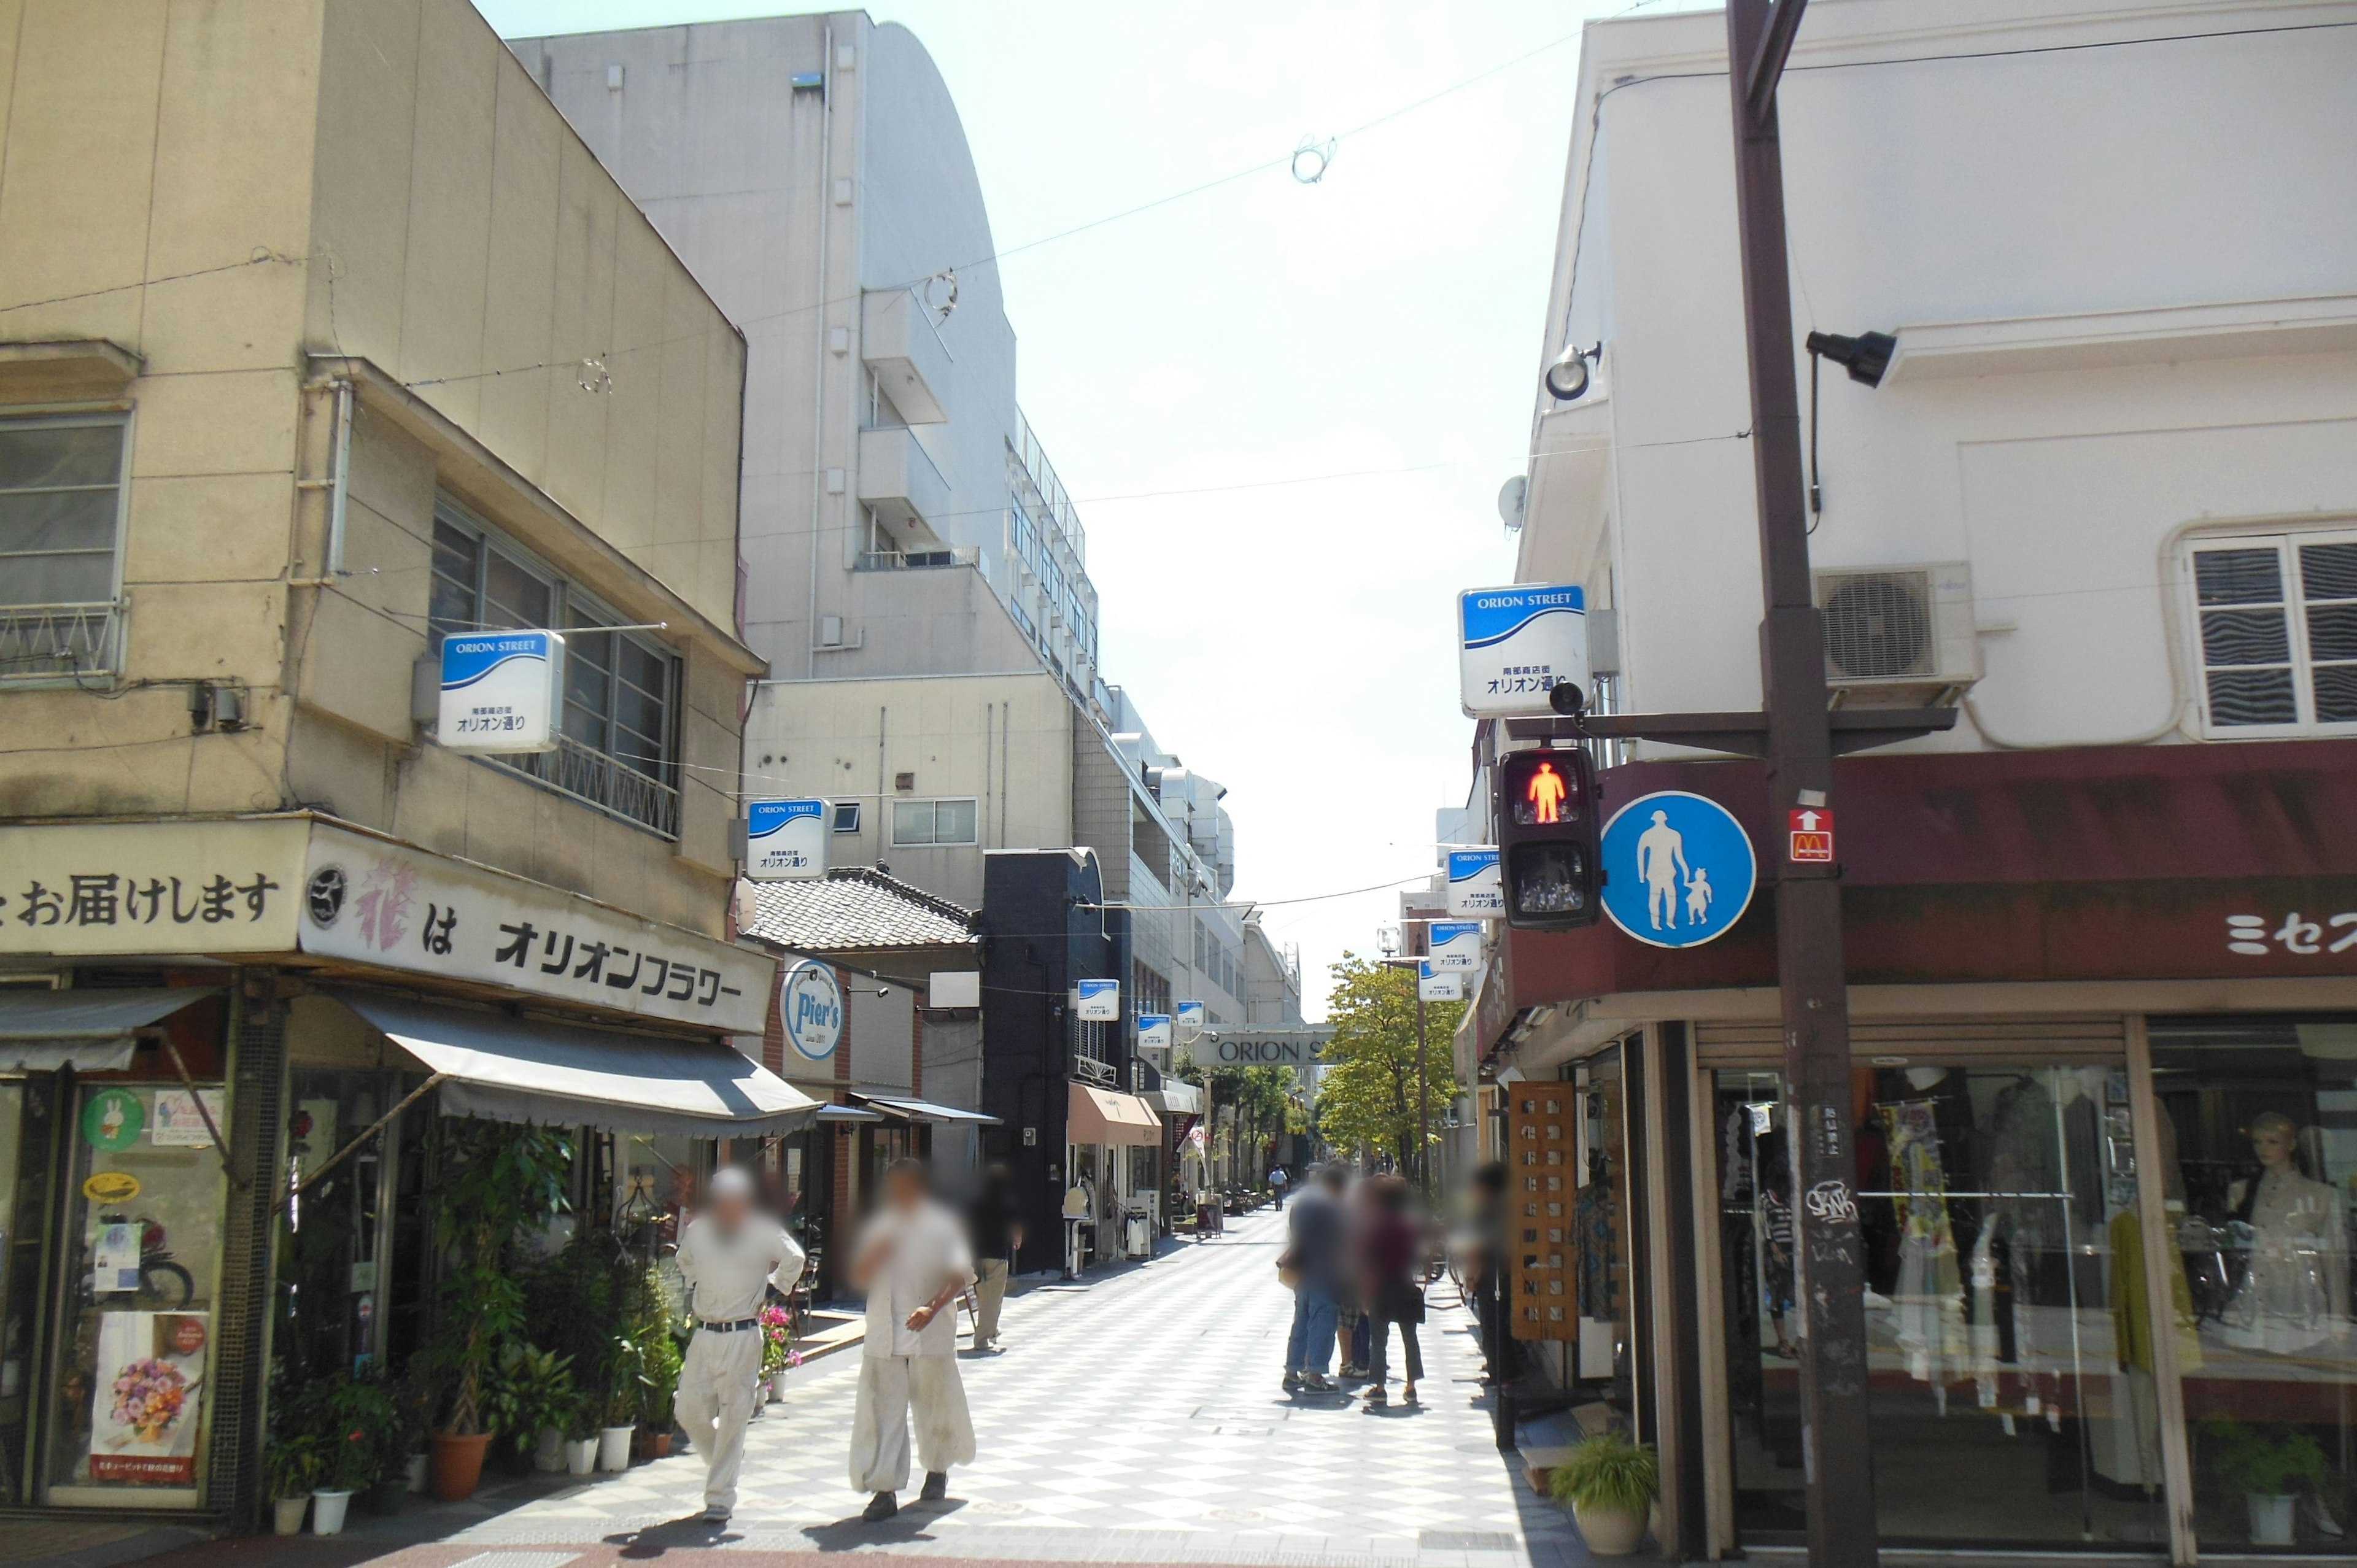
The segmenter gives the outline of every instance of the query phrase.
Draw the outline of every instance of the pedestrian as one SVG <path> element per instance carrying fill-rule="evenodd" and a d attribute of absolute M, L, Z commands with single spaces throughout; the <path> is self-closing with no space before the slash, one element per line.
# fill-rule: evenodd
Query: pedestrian
<path fill-rule="evenodd" d="M 913 1416 L 916 1455 L 926 1473 L 920 1498 L 928 1502 L 945 1499 L 949 1466 L 973 1462 L 975 1438 L 956 1360 L 953 1303 L 974 1280 L 964 1236 L 956 1218 L 932 1197 L 929 1168 L 920 1160 L 902 1158 L 886 1169 L 883 1204 L 862 1231 L 850 1270 L 851 1283 L 866 1294 L 865 1337 L 850 1445 L 849 1472 L 852 1487 L 873 1494 L 861 1518 L 873 1523 L 898 1513 L 897 1491 L 907 1486 L 910 1468 L 910 1423 Z"/>
<path fill-rule="evenodd" d="M 675 1254 L 696 1326 L 677 1383 L 674 1407 L 692 1444 L 705 1461 L 705 1519 L 721 1522 L 731 1515 L 762 1359 L 763 1339 L 759 1319 L 769 1288 L 789 1295 L 805 1267 L 805 1253 L 776 1219 L 755 1208 L 753 1183 L 745 1171 L 731 1165 L 718 1171 L 710 1181 L 708 1208 L 687 1223 Z"/>
<path fill-rule="evenodd" d="M 985 1168 L 983 1186 L 969 1212 L 969 1229 L 978 1283 L 973 1348 L 979 1353 L 997 1351 L 1000 1316 L 1013 1262 L 1023 1242 L 1024 1227 L 1009 1166 L 995 1162 Z"/>
<path fill-rule="evenodd" d="M 1294 1288 L 1295 1309 L 1287 1343 L 1284 1391 L 1331 1391 L 1337 1387 L 1325 1375 L 1334 1341 L 1336 1312 L 1343 1293 L 1346 1241 L 1342 1174 L 1338 1166 L 1317 1167 L 1287 1219 L 1287 1246 L 1279 1260 L 1280 1277 Z"/>
<path fill-rule="evenodd" d="M 1272 1167 L 1268 1175 L 1268 1180 L 1273 1191 L 1275 1208 L 1280 1212 L 1284 1210 L 1289 1177 L 1282 1165 Z"/>
<path fill-rule="evenodd" d="M 1462 1265 L 1463 1275 L 1474 1283 L 1475 1303 L 1486 1369 L 1485 1383 L 1510 1383 L 1515 1373 L 1515 1347 L 1508 1317 L 1506 1260 L 1508 1168 L 1501 1162 L 1489 1162 L 1474 1170 Z"/>
<path fill-rule="evenodd" d="M 1418 1402 L 1417 1385 L 1424 1369 L 1417 1327 L 1424 1320 L 1426 1305 L 1422 1290 L 1423 1228 L 1415 1211 L 1412 1189 L 1404 1178 L 1393 1174 L 1371 1181 L 1370 1213 L 1359 1238 L 1360 1280 L 1364 1290 L 1370 1337 L 1366 1407 L 1371 1410 L 1385 1408 L 1390 1329 L 1396 1324 L 1403 1342 L 1405 1375 L 1403 1402 L 1413 1406 Z"/>
<path fill-rule="evenodd" d="M 1345 1280 L 1337 1320 L 1341 1377 L 1345 1381 L 1367 1378 L 1372 1345 L 1372 1325 L 1365 1308 L 1366 1288 L 1360 1275 L 1361 1251 L 1360 1240 L 1370 1220 L 1373 1176 L 1367 1176 L 1351 1182 L 1346 1205 Z"/>

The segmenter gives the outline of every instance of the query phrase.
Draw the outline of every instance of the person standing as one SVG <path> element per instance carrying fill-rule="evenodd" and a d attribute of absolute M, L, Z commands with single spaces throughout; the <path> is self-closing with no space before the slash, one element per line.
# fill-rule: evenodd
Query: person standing
<path fill-rule="evenodd" d="M 1014 1260 L 1022 1244 L 1024 1233 L 1019 1203 L 1014 1192 L 1011 1171 L 1005 1164 L 995 1162 L 986 1167 L 983 1187 L 969 1212 L 969 1228 L 977 1278 L 977 1298 L 973 1348 L 979 1353 L 997 1350 L 1001 1311 Z"/>
<path fill-rule="evenodd" d="M 758 1318 L 769 1287 L 789 1294 L 803 1272 L 805 1253 L 774 1217 L 755 1211 L 753 1182 L 744 1170 L 728 1165 L 712 1176 L 708 1208 L 686 1225 L 675 1254 L 696 1326 L 683 1362 L 674 1409 L 691 1442 L 705 1460 L 705 1519 L 722 1522 L 733 1512 L 748 1425 L 752 1417 L 763 1343 Z"/>
<path fill-rule="evenodd" d="M 1417 1384 L 1425 1370 L 1417 1329 L 1426 1316 L 1422 1283 L 1422 1229 L 1415 1212 L 1411 1188 L 1402 1176 L 1389 1175 L 1371 1179 L 1369 1210 L 1358 1241 L 1360 1280 L 1363 1290 L 1370 1336 L 1366 1407 L 1371 1410 L 1385 1408 L 1390 1331 L 1394 1324 L 1399 1327 L 1405 1353 L 1405 1403 L 1418 1403 Z"/>
<path fill-rule="evenodd" d="M 1309 1183 L 1295 1203 L 1287 1222 L 1287 1246 L 1280 1261 L 1280 1275 L 1288 1275 L 1295 1294 L 1295 1310 L 1288 1338 L 1284 1391 L 1332 1391 L 1336 1386 L 1324 1376 L 1335 1338 L 1336 1314 L 1344 1282 L 1345 1219 L 1342 1206 L 1343 1176 L 1338 1166 L 1315 1169 Z"/>
<path fill-rule="evenodd" d="M 1280 1212 L 1284 1210 L 1289 1176 L 1281 1165 L 1272 1167 L 1267 1177 L 1273 1191 L 1275 1208 Z"/>
<path fill-rule="evenodd" d="M 975 1279 L 959 1220 L 932 1197 L 929 1167 L 917 1159 L 902 1158 L 886 1169 L 883 1208 L 865 1226 L 853 1257 L 850 1283 L 866 1292 L 866 1327 L 849 1452 L 849 1474 L 852 1487 L 873 1494 L 861 1518 L 873 1523 L 898 1513 L 897 1492 L 908 1483 L 910 1463 L 910 1422 L 913 1415 L 916 1455 L 927 1471 L 920 1499 L 936 1502 L 945 1498 L 949 1467 L 974 1458 L 974 1435 L 956 1360 L 953 1303 Z"/>

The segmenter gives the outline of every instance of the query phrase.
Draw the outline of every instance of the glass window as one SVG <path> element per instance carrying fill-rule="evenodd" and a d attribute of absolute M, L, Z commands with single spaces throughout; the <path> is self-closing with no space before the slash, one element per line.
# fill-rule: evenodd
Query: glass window
<path fill-rule="evenodd" d="M 897 800 L 893 801 L 892 841 L 895 845 L 963 845 L 976 843 L 976 803 L 973 799 L 935 800 Z"/>
<path fill-rule="evenodd" d="M 836 802 L 833 808 L 833 832 L 839 833 L 857 833 L 861 828 L 861 805 L 857 802 Z"/>
<path fill-rule="evenodd" d="M 2193 549 L 2191 558 L 2206 711 L 2212 730 L 2250 732 L 2357 725 L 2357 537 L 2343 533 L 2263 537 L 2216 542 Z"/>
<path fill-rule="evenodd" d="M 126 421 L 122 414 L 0 420 L 0 607 L 106 604 L 113 602 Z"/>
<path fill-rule="evenodd" d="M 1858 1069 L 1853 1075 L 1853 1128 L 1865 1268 L 1875 1494 L 1886 1542 L 2165 1546 L 2168 1537 L 2126 1074 L 2120 1065 L 1948 1066 L 1917 1062 Z M 1794 1539 L 1804 1527 L 1798 1359 L 1807 1323 L 1798 1303 L 1789 1115 L 1779 1072 L 1721 1070 L 1715 1077 L 1719 1240 L 1738 1527 L 1752 1540 Z"/>
<path fill-rule="evenodd" d="M 2346 1553 L 2352 1509 L 2357 1507 L 2357 1339 L 2351 1298 L 2352 1214 L 2357 1211 L 2357 1017 L 2306 1020 L 2155 1020 L 2151 1042 L 2162 1146 L 2157 1153 L 2175 1245 L 2177 1351 L 2193 1463 L 2195 1533 L 2204 1550 Z"/>

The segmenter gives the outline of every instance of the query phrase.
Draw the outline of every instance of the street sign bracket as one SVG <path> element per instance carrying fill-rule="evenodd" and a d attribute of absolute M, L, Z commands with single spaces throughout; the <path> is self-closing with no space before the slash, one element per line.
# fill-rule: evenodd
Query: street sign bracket
<path fill-rule="evenodd" d="M 1643 739 L 1752 757 L 1765 757 L 1769 745 L 1768 715 L 1762 711 L 1650 714 L 1587 714 L 1576 718 L 1510 719 L 1506 725 L 1512 739 Z M 1834 754 L 1846 755 L 1953 729 L 1960 713 L 1958 708 L 1871 708 L 1836 707 L 1827 713 Z"/>

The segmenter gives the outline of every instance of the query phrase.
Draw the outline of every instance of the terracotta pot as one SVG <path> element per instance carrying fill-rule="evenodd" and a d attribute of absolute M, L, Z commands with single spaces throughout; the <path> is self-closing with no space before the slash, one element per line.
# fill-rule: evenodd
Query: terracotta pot
<path fill-rule="evenodd" d="M 1572 1511 L 1590 1553 L 1597 1556 L 1626 1556 L 1636 1552 L 1642 1544 L 1648 1521 L 1646 1511 L 1611 1509 L 1591 1509 L 1575 1504 Z"/>
<path fill-rule="evenodd" d="M 471 1497 L 478 1488 L 486 1451 L 490 1441 L 490 1434 L 466 1435 L 436 1433 L 430 1436 L 432 1493 L 441 1501 L 460 1501 Z"/>
<path fill-rule="evenodd" d="M 669 1457 L 674 1434 L 670 1430 L 651 1434 L 649 1441 L 651 1456 L 656 1459 Z"/>

